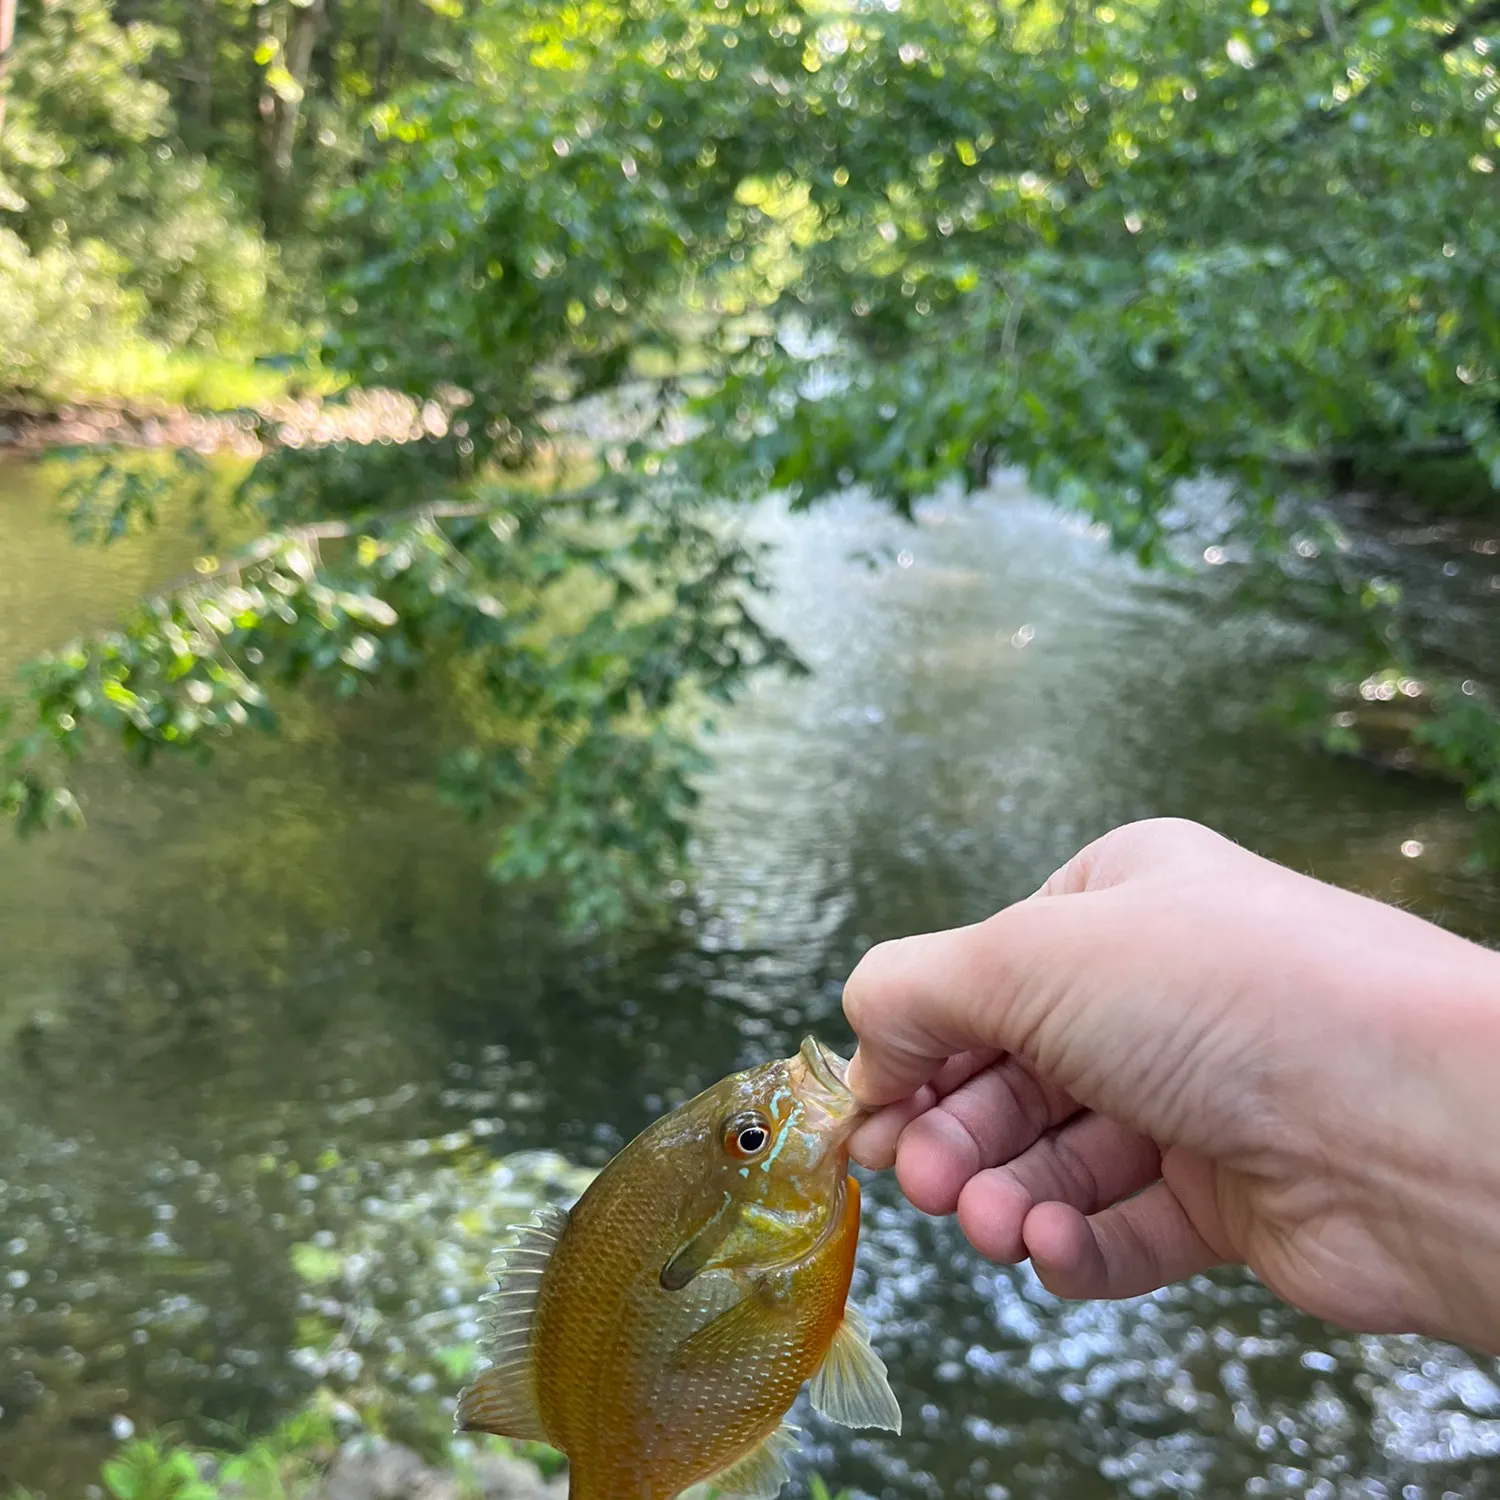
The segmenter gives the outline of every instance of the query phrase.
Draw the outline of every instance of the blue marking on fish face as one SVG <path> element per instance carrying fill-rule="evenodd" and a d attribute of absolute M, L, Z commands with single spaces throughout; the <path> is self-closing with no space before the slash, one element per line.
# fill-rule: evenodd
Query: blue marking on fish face
<path fill-rule="evenodd" d="M 761 1170 L 768 1172 L 771 1167 L 783 1150 L 792 1131 L 800 1121 L 803 1113 L 803 1107 L 800 1101 L 793 1105 L 777 1134 L 774 1146 L 760 1164 Z"/>

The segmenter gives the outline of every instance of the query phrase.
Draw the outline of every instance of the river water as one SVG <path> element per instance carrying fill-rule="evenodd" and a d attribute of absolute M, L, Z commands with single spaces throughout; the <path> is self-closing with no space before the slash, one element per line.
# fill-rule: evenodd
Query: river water
<path fill-rule="evenodd" d="M 1299 626 L 1230 609 L 1211 582 L 1163 585 L 1011 484 L 980 501 L 934 503 L 912 528 L 853 498 L 800 517 L 766 509 L 754 525 L 779 547 L 773 617 L 815 670 L 808 681 L 763 683 L 721 723 L 699 826 L 701 883 L 675 930 L 607 947 L 567 947 L 537 910 L 482 879 L 485 843 L 426 793 L 445 704 L 291 702 L 279 740 L 230 746 L 213 764 L 140 771 L 104 754 L 82 773 L 91 819 L 86 831 L 0 847 L 0 1491 L 23 1482 L 50 1496 L 81 1494 L 117 1433 L 172 1422 L 198 1434 L 265 1426 L 309 1385 L 296 1246 L 319 1242 L 324 1167 L 377 1179 L 392 1150 L 479 1123 L 486 1152 L 546 1149 L 595 1166 L 666 1106 L 740 1064 L 793 1049 L 806 1029 L 842 1046 L 839 986 L 864 948 L 883 937 L 975 919 L 1029 891 L 1081 844 L 1117 822 L 1158 813 L 1192 816 L 1300 869 L 1410 905 L 1484 941 L 1500 940 L 1500 881 L 1466 873 L 1466 823 L 1451 790 L 1317 755 L 1291 742 L 1260 713 L 1268 674 L 1309 647 Z M 1424 1339 L 1350 1338 L 1288 1310 L 1246 1277 L 1227 1273 L 1124 1304 L 1059 1304 L 1028 1273 L 975 1258 L 950 1222 L 924 1219 L 880 1179 L 870 1184 L 857 1284 L 908 1419 L 904 1436 L 869 1439 L 806 1420 L 808 1457 L 832 1484 L 886 1497 L 1304 1496 L 1433 1497 L 1500 1493 L 1500 1368 Z M 114 559 L 71 548 L 31 470 L 0 469 L 0 670 L 112 611 L 187 560 L 168 535 L 130 541 Z M 1417 578 L 1449 580 L 1440 600 L 1466 635 L 1497 628 L 1492 557 L 1467 532 L 1397 538 Z"/>

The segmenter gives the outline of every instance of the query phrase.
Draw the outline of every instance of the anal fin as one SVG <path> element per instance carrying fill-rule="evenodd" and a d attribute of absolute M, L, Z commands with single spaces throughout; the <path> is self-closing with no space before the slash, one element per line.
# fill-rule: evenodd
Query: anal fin
<path fill-rule="evenodd" d="M 568 1223 L 567 1211 L 548 1205 L 537 1210 L 531 1223 L 518 1229 L 516 1243 L 498 1256 L 488 1269 L 499 1281 L 498 1290 L 482 1300 L 491 1305 L 483 1348 L 492 1365 L 459 1394 L 455 1427 L 461 1431 L 482 1431 L 513 1438 L 544 1442 L 548 1440 L 537 1406 L 532 1367 L 532 1330 L 542 1282 L 553 1251 Z"/>
<path fill-rule="evenodd" d="M 710 1493 L 739 1500 L 774 1500 L 791 1475 L 787 1458 L 800 1450 L 794 1435 L 797 1429 L 784 1422 L 746 1455 L 685 1493 L 681 1500 L 699 1500 Z"/>
<path fill-rule="evenodd" d="M 867 1327 L 857 1310 L 846 1306 L 844 1317 L 832 1341 L 827 1356 L 811 1382 L 810 1397 L 816 1409 L 835 1422 L 855 1428 L 882 1428 L 899 1434 L 902 1424 L 900 1407 L 888 1381 L 886 1366 L 870 1344 Z"/>

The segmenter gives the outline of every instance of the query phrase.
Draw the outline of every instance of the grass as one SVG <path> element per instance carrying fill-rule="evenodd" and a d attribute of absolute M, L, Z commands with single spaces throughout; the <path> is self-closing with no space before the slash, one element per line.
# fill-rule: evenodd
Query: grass
<path fill-rule="evenodd" d="M 262 409 L 288 397 L 332 394 L 342 382 L 319 365 L 288 357 L 258 359 L 191 350 L 173 350 L 145 339 L 133 339 L 111 347 L 80 351 L 53 370 L 45 387 L 32 395 L 33 403 L 99 405 L 220 411 L 248 408 Z"/>
<path fill-rule="evenodd" d="M 321 1489 L 328 1467 L 345 1443 L 361 1439 L 380 1441 L 378 1424 L 366 1424 L 360 1414 L 324 1390 L 303 1410 L 260 1438 L 228 1433 L 223 1447 L 199 1446 L 168 1430 L 127 1439 L 100 1470 L 100 1486 L 112 1500 L 303 1500 Z M 477 1497 L 481 1490 L 473 1480 L 473 1445 L 459 1440 L 447 1455 L 423 1454 L 435 1467 L 453 1472 L 463 1492 Z M 494 1442 L 497 1449 L 530 1458 L 534 1445 Z M 543 1473 L 559 1469 L 560 1459 L 544 1450 L 537 1466 Z M 9 1500 L 34 1500 L 27 1491 L 15 1490 Z"/>

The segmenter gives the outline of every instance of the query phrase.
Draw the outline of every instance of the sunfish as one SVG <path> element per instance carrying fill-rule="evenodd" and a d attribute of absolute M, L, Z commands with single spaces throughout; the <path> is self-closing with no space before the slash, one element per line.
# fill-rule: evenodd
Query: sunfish
<path fill-rule="evenodd" d="M 501 1259 L 486 1350 L 493 1365 L 460 1394 L 458 1428 L 548 1443 L 569 1458 L 570 1500 L 668 1500 L 706 1481 L 722 1494 L 770 1500 L 788 1476 L 786 1458 L 797 1446 L 783 1418 L 808 1379 L 814 1406 L 837 1423 L 900 1431 L 901 1411 L 857 1311 L 846 1306 L 859 1228 L 859 1187 L 847 1173 L 847 1139 L 862 1115 L 844 1082 L 845 1062 L 810 1036 L 796 1055 L 733 1074 L 656 1121 L 614 1157 L 570 1211 L 543 1208 Z"/>

